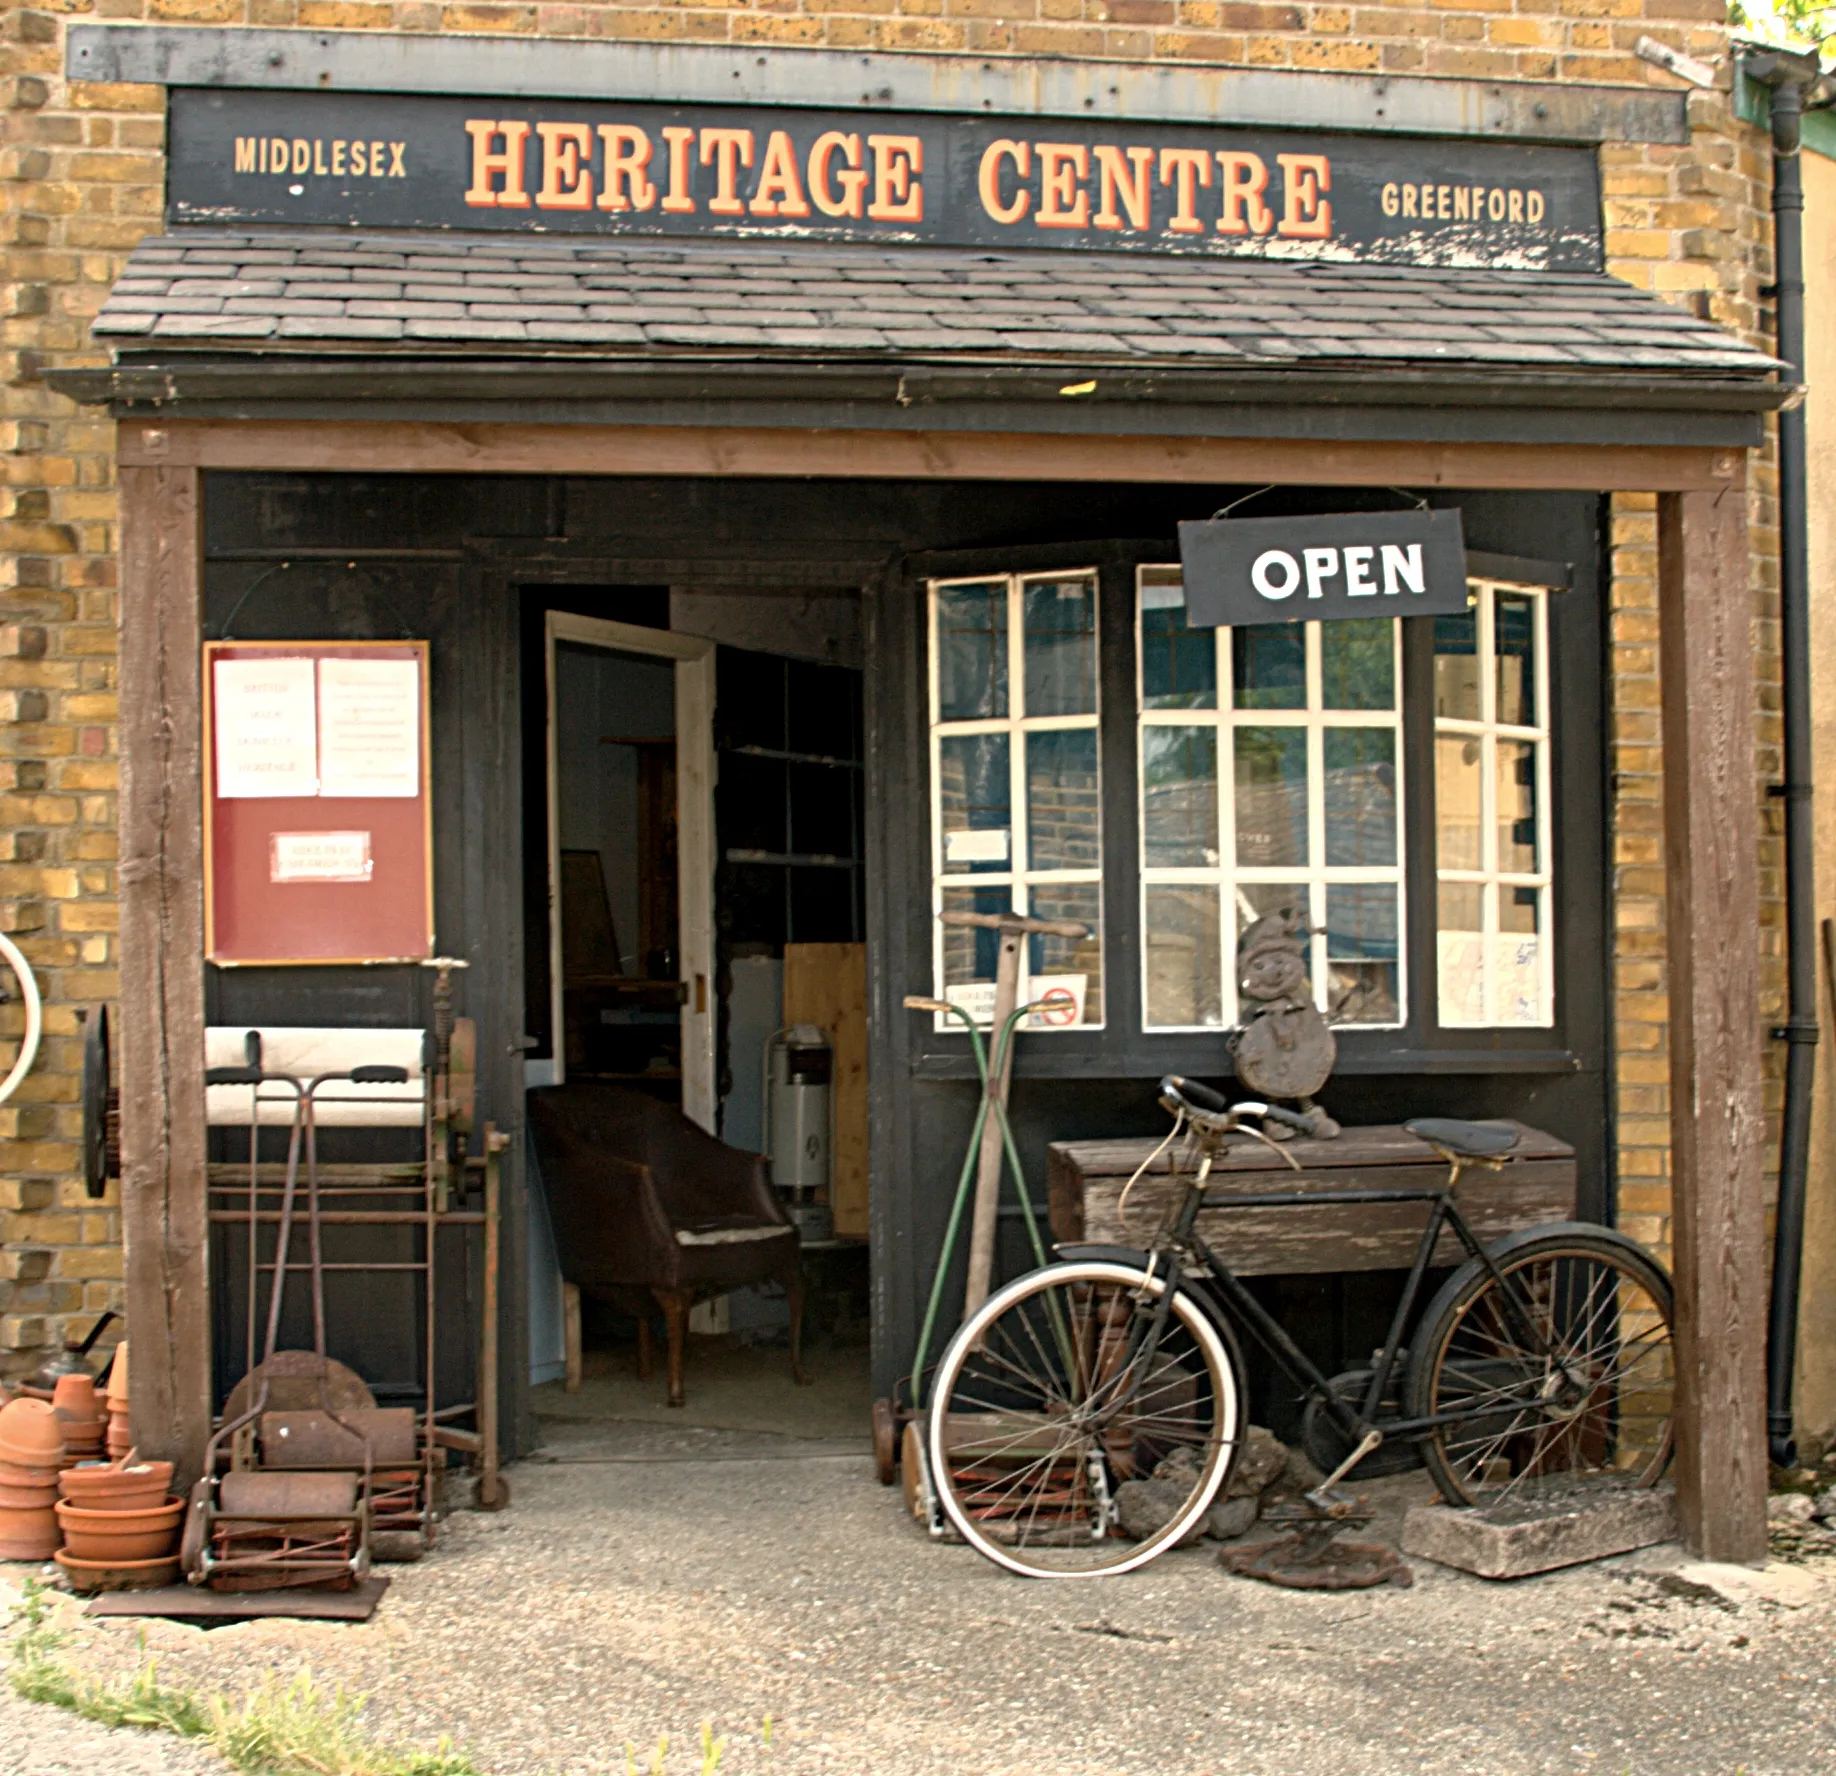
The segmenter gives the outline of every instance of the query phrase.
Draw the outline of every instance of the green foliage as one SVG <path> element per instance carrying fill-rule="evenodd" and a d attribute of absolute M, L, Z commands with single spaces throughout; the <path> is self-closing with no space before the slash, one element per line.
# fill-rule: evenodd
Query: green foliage
<path fill-rule="evenodd" d="M 1729 19 L 1735 28 L 1763 42 L 1787 48 L 1814 48 L 1820 51 L 1836 37 L 1836 0 L 1730 0 Z"/>
<path fill-rule="evenodd" d="M 481 1776 L 473 1762 L 444 1738 L 431 1750 L 379 1744 L 361 1729 L 362 1698 L 323 1690 L 306 1671 L 283 1686 L 271 1679 L 235 1702 L 161 1684 L 152 1660 L 127 1682 L 90 1678 L 77 1673 L 58 1654 L 65 1637 L 52 1619 L 54 1593 L 40 1581 L 31 1581 L 9 1623 L 16 1629 L 7 1673 L 14 1689 L 24 1699 L 60 1707 L 106 1726 L 161 1730 L 205 1742 L 245 1776 Z"/>

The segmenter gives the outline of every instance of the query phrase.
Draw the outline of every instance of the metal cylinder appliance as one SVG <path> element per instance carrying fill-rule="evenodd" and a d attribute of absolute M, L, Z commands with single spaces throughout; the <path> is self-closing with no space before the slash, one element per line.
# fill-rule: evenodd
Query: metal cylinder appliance
<path fill-rule="evenodd" d="M 773 1181 L 805 1244 L 826 1242 L 834 1236 L 831 1204 L 821 1199 L 831 1184 L 833 1052 L 829 1035 L 815 1024 L 798 1024 L 777 1030 L 767 1045 L 764 1060 L 764 1147 L 771 1164 Z"/>

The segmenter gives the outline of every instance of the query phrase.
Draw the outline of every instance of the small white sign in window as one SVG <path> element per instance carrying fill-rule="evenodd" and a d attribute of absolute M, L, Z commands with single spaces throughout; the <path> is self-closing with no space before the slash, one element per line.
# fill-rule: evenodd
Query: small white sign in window
<path fill-rule="evenodd" d="M 363 883 L 372 879 L 371 833 L 367 831 L 322 831 L 318 832 L 274 832 L 270 838 L 270 880 L 274 883 Z"/>
<path fill-rule="evenodd" d="M 946 832 L 944 836 L 945 863 L 1005 863 L 1009 856 L 1009 828 L 961 829 Z"/>

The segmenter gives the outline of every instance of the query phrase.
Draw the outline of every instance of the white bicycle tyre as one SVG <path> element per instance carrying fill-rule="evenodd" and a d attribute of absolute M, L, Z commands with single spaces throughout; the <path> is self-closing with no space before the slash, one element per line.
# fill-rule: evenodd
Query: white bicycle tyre
<path fill-rule="evenodd" d="M 19 981 L 26 1008 L 26 1027 L 18 1055 L 4 1080 L 0 1082 L 0 1104 L 10 1099 L 35 1062 L 42 1034 L 43 1014 L 41 997 L 31 965 L 9 937 L 0 933 L 0 953 Z"/>
<path fill-rule="evenodd" d="M 1205 1483 L 1176 1518 L 1119 1562 L 1086 1571 L 1046 1569 L 1017 1560 L 1012 1550 L 985 1534 L 961 1507 L 948 1477 L 948 1452 L 945 1447 L 946 1414 L 938 1403 L 948 1399 L 967 1357 L 980 1344 L 987 1327 L 1011 1305 L 1039 1287 L 1043 1278 L 1060 1284 L 1080 1280 L 1146 1288 L 1158 1298 L 1166 1285 L 1137 1266 L 1106 1260 L 1087 1260 L 1049 1266 L 1023 1275 L 992 1294 L 954 1336 L 937 1367 L 928 1396 L 932 1406 L 927 1425 L 928 1453 L 940 1504 L 957 1533 L 988 1560 L 1020 1576 L 1031 1578 L 1104 1578 L 1136 1570 L 1180 1542 L 1212 1504 L 1234 1465 L 1234 1452 L 1242 1437 L 1243 1401 L 1241 1379 L 1231 1351 L 1207 1313 L 1185 1294 L 1175 1299 L 1174 1310 L 1183 1328 L 1203 1347 L 1222 1383 L 1218 1390 L 1220 1438 L 1226 1453 Z"/>

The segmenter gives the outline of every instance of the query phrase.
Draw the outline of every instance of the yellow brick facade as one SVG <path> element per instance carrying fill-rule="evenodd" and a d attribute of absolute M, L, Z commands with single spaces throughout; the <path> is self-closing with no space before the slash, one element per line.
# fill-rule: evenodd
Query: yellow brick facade
<path fill-rule="evenodd" d="M 86 328 L 134 241 L 158 225 L 162 196 L 163 95 L 158 88 L 67 84 L 62 75 L 65 23 L 92 20 L 1087 58 L 1666 87 L 1677 84 L 1632 54 L 1641 35 L 1717 63 L 1726 89 L 1729 43 L 1722 0 L 1434 0 L 1428 5 L 1288 4 L 1251 0 L 701 0 L 688 4 L 436 4 L 429 0 L 46 0 L 5 15 L 0 43 L 3 233 L 9 270 L 4 389 L 4 644 L 0 692 L 21 693 L 0 710 L 0 909 L 39 967 L 49 1003 L 47 1054 L 0 1131 L 0 1232 L 9 1246 L 49 1249 L 44 1277 L 16 1282 L 0 1328 L 0 1364 L 26 1367 L 34 1342 L 75 1330 L 116 1295 L 118 1222 L 112 1203 L 88 1204 L 76 1175 L 79 1009 L 115 991 L 113 637 L 115 570 L 111 427 L 46 390 L 46 366 L 100 361 Z M 1667 1057 L 1654 501 L 1624 495 L 1612 513 L 1611 744 L 1620 1201 L 1629 1231 L 1668 1245 Z M 1693 141 L 1682 147 L 1612 146 L 1600 152 L 1611 270 L 1767 345 L 1758 287 L 1769 280 L 1768 151 L 1761 133 L 1734 122 L 1724 90 L 1690 94 Z M 1770 451 L 1753 475 L 1755 647 L 1763 683 L 1756 718 L 1757 788 L 1777 775 L 1777 630 Z M 1779 847 L 1775 804 L 1765 804 L 1766 1019 L 1775 1019 L 1782 987 Z"/>

